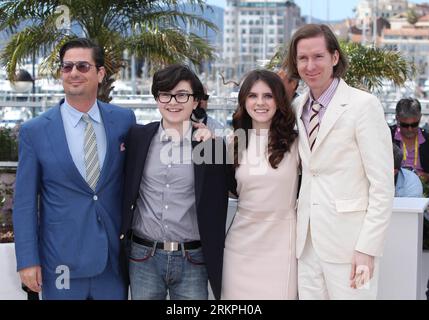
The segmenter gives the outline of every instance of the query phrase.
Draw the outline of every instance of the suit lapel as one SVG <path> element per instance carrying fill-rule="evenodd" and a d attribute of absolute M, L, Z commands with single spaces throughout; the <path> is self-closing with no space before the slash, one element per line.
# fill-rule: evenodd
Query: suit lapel
<path fill-rule="evenodd" d="M 196 208 L 198 208 L 200 201 L 204 184 L 205 174 L 205 168 L 206 164 L 197 164 L 193 161 L 194 170 L 194 174 L 195 194 Z M 201 143 L 196 141 L 192 140 L 192 145 L 193 153 L 195 147 Z M 202 152 L 201 156 L 204 157 L 204 149 L 200 152 Z"/>
<path fill-rule="evenodd" d="M 103 186 L 104 182 L 107 178 L 110 171 L 111 165 L 113 158 L 116 154 L 114 148 L 115 146 L 113 136 L 114 122 L 114 118 L 112 114 L 112 110 L 110 108 L 106 107 L 104 103 L 97 101 L 103 123 L 104 128 L 106 136 L 106 152 L 105 159 L 103 163 L 100 174 L 100 178 L 97 184 L 96 191 L 98 191 L 102 185 Z"/>
<path fill-rule="evenodd" d="M 323 142 L 337 121 L 340 117 L 347 109 L 349 94 L 349 88 L 343 80 L 340 80 L 338 87 L 323 117 L 320 127 L 312 153 L 315 153 L 318 148 Z"/>
<path fill-rule="evenodd" d="M 45 128 L 45 133 L 49 142 L 51 143 L 53 153 L 56 159 L 58 164 L 63 170 L 70 179 L 72 181 L 78 184 L 82 188 L 87 188 L 90 192 L 91 190 L 85 180 L 79 172 L 73 160 L 69 150 L 63 122 L 60 109 L 61 101 L 60 104 L 54 107 L 51 113 L 46 117 L 50 120 Z"/>
<path fill-rule="evenodd" d="M 308 93 L 307 93 L 300 97 L 301 98 L 297 103 L 296 111 L 297 123 L 299 135 L 299 139 L 303 148 L 307 151 L 310 152 L 310 148 L 309 144 L 308 137 L 302 117 L 303 110 L 305 106 L 307 103 L 309 95 Z"/>
<path fill-rule="evenodd" d="M 144 168 L 147 157 L 148 156 L 149 148 L 154 137 L 159 128 L 160 124 L 159 122 L 152 125 L 148 125 L 144 127 L 138 132 L 136 140 L 132 142 L 130 141 L 133 145 L 134 149 L 136 150 L 135 159 L 133 159 L 134 167 L 134 174 L 135 180 L 133 185 L 139 186 L 141 181 Z"/>

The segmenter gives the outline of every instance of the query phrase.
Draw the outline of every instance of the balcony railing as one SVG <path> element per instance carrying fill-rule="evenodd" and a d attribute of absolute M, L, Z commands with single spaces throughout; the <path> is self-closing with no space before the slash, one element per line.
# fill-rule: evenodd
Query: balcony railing
<path fill-rule="evenodd" d="M 42 113 L 57 104 L 64 95 L 62 94 L 8 94 L 6 95 L 0 95 L 0 127 L 11 127 L 25 121 Z M 144 124 L 159 120 L 161 116 L 158 111 L 156 103 L 152 95 L 115 95 L 111 102 L 122 107 L 133 109 L 136 115 L 137 123 Z M 208 114 L 227 127 L 231 125 L 232 116 L 237 106 L 237 97 L 225 97 L 211 96 L 208 105 Z M 398 100 L 386 99 L 380 98 L 385 109 L 386 121 L 390 124 L 394 123 L 395 115 L 395 107 Z M 422 107 L 422 118 L 421 125 L 429 125 L 429 100 L 420 100 Z"/>

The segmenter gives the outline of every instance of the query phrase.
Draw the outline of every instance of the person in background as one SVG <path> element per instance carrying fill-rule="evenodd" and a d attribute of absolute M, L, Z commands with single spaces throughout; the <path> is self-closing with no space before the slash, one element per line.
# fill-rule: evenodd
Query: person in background
<path fill-rule="evenodd" d="M 423 197 L 423 189 L 422 184 L 419 177 L 412 171 L 401 167 L 401 165 L 403 158 L 403 153 L 401 149 L 397 145 L 393 145 L 394 166 L 395 182 L 395 197 L 414 197 L 419 198 Z"/>
<path fill-rule="evenodd" d="M 300 78 L 308 87 L 307 91 L 294 100 L 299 134 L 299 151 L 302 167 L 302 178 L 297 211 L 298 290 L 300 299 L 376 299 L 377 293 L 379 258 L 382 254 L 393 205 L 394 190 L 392 144 L 382 105 L 375 96 L 347 85 L 341 77 L 345 75 L 348 64 L 347 57 L 343 54 L 336 36 L 328 26 L 321 24 L 307 24 L 298 29 L 292 37 L 285 62 L 291 78 Z"/>
<path fill-rule="evenodd" d="M 17 267 L 23 283 L 34 292 L 42 292 L 42 299 L 126 299 L 128 292 L 119 263 L 119 235 L 123 181 L 123 168 L 125 153 L 124 140 L 129 128 L 136 122 L 132 111 L 97 100 L 98 85 L 102 82 L 105 76 L 103 49 L 87 39 L 79 38 L 66 42 L 59 51 L 60 71 L 65 97 L 59 104 L 41 115 L 23 124 L 20 130 L 19 156 L 13 214 Z"/>
<path fill-rule="evenodd" d="M 393 143 L 401 149 L 402 157 L 402 161 L 401 166 L 412 171 L 420 177 L 423 183 L 429 183 L 429 132 L 419 127 L 422 115 L 420 101 L 414 98 L 404 98 L 399 100 L 396 106 L 396 118 L 397 124 L 390 127 Z M 425 218 L 423 232 L 423 249 L 428 250 L 429 223 Z M 429 280 L 427 285 L 428 289 L 426 294 L 429 301 Z M 427 213 L 426 211 L 425 216 L 426 218 Z"/>
<path fill-rule="evenodd" d="M 223 136 L 221 134 L 225 128 L 220 122 L 208 115 L 207 111 L 208 105 L 208 100 L 210 96 L 207 93 L 207 89 L 204 85 L 204 94 L 199 103 L 197 107 L 193 112 L 191 116 L 191 120 L 195 122 L 199 122 L 204 124 L 214 134 L 218 133 L 217 136 Z"/>
<path fill-rule="evenodd" d="M 284 86 L 286 90 L 286 93 L 290 103 L 297 97 L 300 95 L 297 92 L 297 91 L 299 84 L 299 79 L 293 78 L 290 77 L 289 73 L 286 72 L 284 68 L 282 68 L 276 73 L 279 75 L 283 82 Z"/>
<path fill-rule="evenodd" d="M 393 143 L 397 145 L 401 148 L 403 154 L 402 161 L 402 167 L 411 169 L 421 177 L 424 181 L 428 181 L 429 177 L 429 134 L 423 129 L 419 128 L 422 114 L 421 113 L 421 106 L 419 100 L 412 98 L 404 98 L 399 100 L 396 106 L 396 118 L 397 124 L 390 127 Z"/>

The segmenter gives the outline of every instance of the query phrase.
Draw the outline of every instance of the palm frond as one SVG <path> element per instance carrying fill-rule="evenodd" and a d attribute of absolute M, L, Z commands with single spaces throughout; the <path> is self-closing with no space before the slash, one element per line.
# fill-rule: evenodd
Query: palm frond
<path fill-rule="evenodd" d="M 28 27 L 21 31 L 13 35 L 3 50 L 0 55 L 0 63 L 6 66 L 6 70 L 8 78 L 13 81 L 15 76 L 17 66 L 26 58 L 30 57 L 34 54 L 39 54 L 43 49 L 52 47 L 58 40 L 64 36 L 62 32 L 54 27 L 52 22 L 47 19 L 43 25 Z"/>
<path fill-rule="evenodd" d="M 0 63 L 6 66 L 9 77 L 13 77 L 18 64 L 27 57 L 43 52 L 47 48 L 51 49 L 40 69 L 43 74 L 56 74 L 59 47 L 68 39 L 76 36 L 69 30 L 58 30 L 54 24 L 61 14 L 55 11 L 60 4 L 66 6 L 73 26 L 78 25 L 85 35 L 104 48 L 105 52 L 106 70 L 107 76 L 100 89 L 103 101 L 108 101 L 114 77 L 125 64 L 122 56 L 125 48 L 131 53 L 155 63 L 163 64 L 175 62 L 186 62 L 198 65 L 204 60 L 213 58 L 214 49 L 202 38 L 194 34 L 187 34 L 184 29 L 188 26 L 193 28 L 218 30 L 215 25 L 201 17 L 201 13 L 205 8 L 205 0 L 46 0 L 5 0 L 0 2 L 0 30 L 11 30 L 15 31 L 0 56 Z M 194 6 L 194 10 L 189 13 L 184 12 L 182 6 L 186 4 Z"/>
<path fill-rule="evenodd" d="M 383 80 L 389 80 L 396 86 L 400 86 L 404 84 L 407 79 L 411 79 L 415 74 L 415 67 L 413 63 L 406 60 L 399 52 L 381 48 L 367 47 L 360 44 L 352 43 L 341 43 L 342 47 L 348 56 L 349 60 L 349 69 L 344 79 L 351 85 L 371 91 L 376 91 L 381 89 Z"/>
<path fill-rule="evenodd" d="M 20 23 L 27 21 L 28 22 L 39 22 L 45 17 L 47 13 L 54 11 L 59 4 L 59 0 L 40 0 L 42 1 L 34 0 L 8 0 L 4 1 L 1 1 L 0 8 L 0 31 L 9 28 L 16 29 Z"/>
<path fill-rule="evenodd" d="M 148 31 L 142 34 L 129 37 L 126 42 L 126 47 L 138 57 L 152 60 L 157 63 L 166 64 L 176 62 L 191 62 L 195 64 L 199 63 L 200 61 L 213 58 L 213 48 L 209 46 L 205 40 L 194 34 L 187 35 L 175 29 L 166 29 L 161 32 L 157 30 Z"/>

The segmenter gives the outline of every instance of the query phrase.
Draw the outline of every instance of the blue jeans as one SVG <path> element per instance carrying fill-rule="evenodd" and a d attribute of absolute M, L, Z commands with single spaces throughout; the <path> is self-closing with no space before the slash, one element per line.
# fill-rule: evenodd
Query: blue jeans
<path fill-rule="evenodd" d="M 172 251 L 172 252 L 145 246 L 132 242 L 130 257 L 130 276 L 131 298 L 134 300 L 165 300 L 168 293 L 171 300 L 208 300 L 208 279 L 206 267 L 201 248 L 192 250 Z"/>

